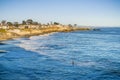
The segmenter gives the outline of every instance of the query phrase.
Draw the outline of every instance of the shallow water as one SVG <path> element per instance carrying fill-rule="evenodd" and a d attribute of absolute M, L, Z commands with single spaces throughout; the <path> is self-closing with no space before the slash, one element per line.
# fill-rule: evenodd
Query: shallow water
<path fill-rule="evenodd" d="M 120 80 L 120 28 L 101 28 L 101 30 L 99 31 L 81 31 L 65 33 L 57 33 L 49 34 L 41 36 L 35 36 L 28 38 L 22 38 L 5 41 L 4 40 L 5 45 L 0 45 L 0 50 L 4 50 L 8 52 L 6 53 L 2 53 L 0 57 L 0 80 Z"/>

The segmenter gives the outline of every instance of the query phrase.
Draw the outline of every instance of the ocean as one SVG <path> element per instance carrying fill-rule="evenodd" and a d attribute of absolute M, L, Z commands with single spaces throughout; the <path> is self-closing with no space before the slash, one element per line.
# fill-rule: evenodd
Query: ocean
<path fill-rule="evenodd" d="M 100 30 L 98 30 L 92 31 L 94 30 L 86 31 L 78 31 L 65 33 L 65 32 L 54 33 L 37 36 L 33 36 L 28 38 L 27 37 L 23 38 L 18 38 L 10 40 L 4 41 L 3 40 L 3 44 L 0 44 L 0 50 L 4 50 L 4 51 L 0 53 L 0 80 L 120 80 L 120 28 L 115 27 L 113 28 L 100 28 Z"/>

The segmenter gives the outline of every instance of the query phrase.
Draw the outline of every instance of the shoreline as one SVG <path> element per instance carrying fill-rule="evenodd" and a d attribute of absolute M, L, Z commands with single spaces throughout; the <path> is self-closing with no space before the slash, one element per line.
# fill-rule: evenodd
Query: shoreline
<path fill-rule="evenodd" d="M 0 32 L 0 41 L 8 40 L 11 39 L 16 38 L 27 37 L 39 35 L 42 35 L 55 32 L 65 32 L 78 31 L 93 30 L 90 28 L 86 28 L 72 27 L 58 27 L 55 26 L 46 28 L 38 29 L 13 29 L 5 30 L 5 32 Z"/>

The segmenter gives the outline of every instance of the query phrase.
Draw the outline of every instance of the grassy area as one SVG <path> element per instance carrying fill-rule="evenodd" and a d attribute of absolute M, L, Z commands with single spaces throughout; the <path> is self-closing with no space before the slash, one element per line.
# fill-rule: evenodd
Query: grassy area
<path fill-rule="evenodd" d="M 5 33 L 8 32 L 4 29 L 0 29 L 0 33 Z"/>

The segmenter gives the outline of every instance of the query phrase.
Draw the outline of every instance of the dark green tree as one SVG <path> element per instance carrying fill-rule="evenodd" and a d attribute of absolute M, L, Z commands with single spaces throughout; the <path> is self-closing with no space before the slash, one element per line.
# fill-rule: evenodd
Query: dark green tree
<path fill-rule="evenodd" d="M 72 25 L 70 24 L 67 26 L 72 27 Z"/>
<path fill-rule="evenodd" d="M 77 25 L 78 24 L 74 24 L 75 28 Z"/>
<path fill-rule="evenodd" d="M 25 22 L 28 24 L 32 24 L 33 22 L 33 20 L 31 19 L 29 19 Z"/>
<path fill-rule="evenodd" d="M 16 27 L 20 27 L 19 26 L 18 22 L 14 22 L 14 26 Z"/>
<path fill-rule="evenodd" d="M 58 22 L 54 22 L 54 25 L 59 25 L 59 23 Z"/>
<path fill-rule="evenodd" d="M 2 20 L 1 23 L 2 25 L 6 25 L 6 20 Z"/>
<path fill-rule="evenodd" d="M 9 26 L 13 26 L 13 23 L 11 22 L 7 22 L 8 27 Z"/>
<path fill-rule="evenodd" d="M 26 25 L 26 21 L 23 20 L 22 23 L 22 25 Z"/>

